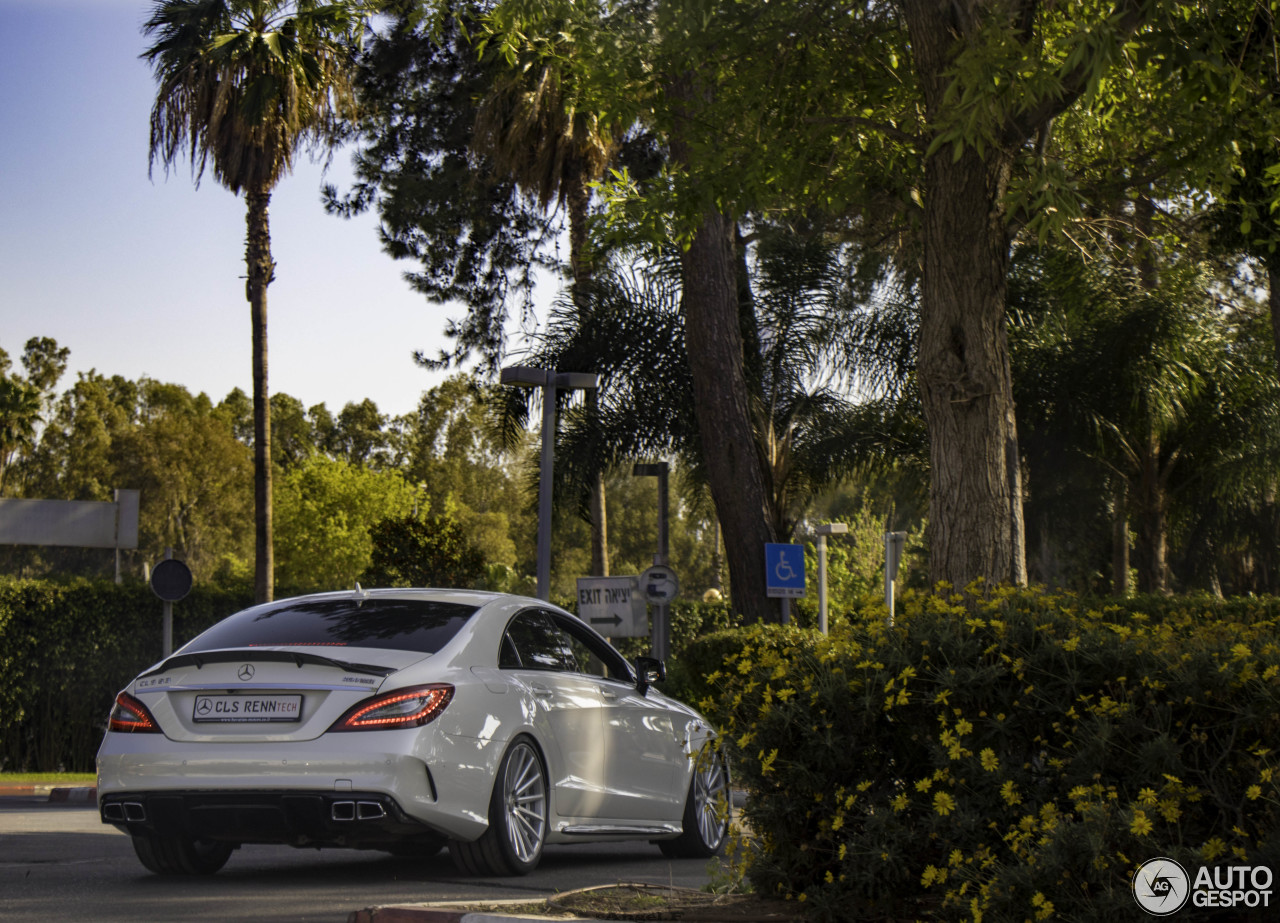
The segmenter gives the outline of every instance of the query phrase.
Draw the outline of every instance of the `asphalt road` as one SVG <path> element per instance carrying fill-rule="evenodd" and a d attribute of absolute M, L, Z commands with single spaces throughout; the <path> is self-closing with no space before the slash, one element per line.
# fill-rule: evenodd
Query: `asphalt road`
<path fill-rule="evenodd" d="M 300 850 L 286 847 L 246 846 L 234 853 L 226 867 L 214 876 L 176 879 L 151 875 L 138 863 L 127 836 L 100 822 L 94 805 L 64 805 L 0 802 L 0 918 L 7 923 L 142 921 L 271 921 L 281 923 L 344 923 L 351 911 L 377 905 L 431 901 L 524 899 L 618 881 L 640 881 L 701 888 L 711 875 L 705 860 L 666 860 L 656 847 L 643 843 L 548 846 L 539 869 L 522 878 L 469 879 L 456 872 L 446 852 L 430 860 L 394 858 L 381 853 L 349 850 Z"/>

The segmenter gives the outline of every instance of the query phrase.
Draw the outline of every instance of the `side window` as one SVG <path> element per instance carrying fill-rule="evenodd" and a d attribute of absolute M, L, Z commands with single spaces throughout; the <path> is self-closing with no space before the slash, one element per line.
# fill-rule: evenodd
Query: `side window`
<path fill-rule="evenodd" d="M 500 666 L 507 668 L 520 668 L 532 670 L 569 671 L 574 669 L 573 655 L 564 636 L 541 611 L 529 611 L 518 614 L 509 625 L 500 651 Z"/>
<path fill-rule="evenodd" d="M 598 677 L 630 683 L 632 678 L 624 657 L 609 645 L 581 626 L 561 617 L 553 617 L 555 623 L 564 633 L 568 640 L 576 665 L 576 672 Z"/>

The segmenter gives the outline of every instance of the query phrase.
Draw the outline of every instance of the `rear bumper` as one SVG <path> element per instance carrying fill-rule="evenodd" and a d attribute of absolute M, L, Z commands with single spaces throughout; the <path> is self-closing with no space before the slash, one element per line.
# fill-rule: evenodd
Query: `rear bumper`
<path fill-rule="evenodd" d="M 238 836 L 228 829 L 202 820 L 222 838 L 242 842 L 313 842 L 319 837 L 330 843 L 354 844 L 358 840 L 377 840 L 382 828 L 369 817 L 334 821 L 330 804 L 363 801 L 380 803 L 388 818 L 405 817 L 419 825 L 419 832 L 437 831 L 457 840 L 473 840 L 486 830 L 488 802 L 492 788 L 491 747 L 437 733 L 398 730 L 326 735 L 314 741 L 210 744 L 173 741 L 161 734 L 106 733 L 97 758 L 99 803 L 104 812 L 108 804 L 128 804 L 168 796 L 180 797 L 182 808 L 175 808 L 183 818 L 206 804 L 277 805 L 273 808 L 242 811 L 250 835 Z M 112 808 L 105 822 L 128 825 L 133 823 L 124 809 Z M 296 801 L 283 802 L 283 798 L 314 797 L 322 807 L 298 807 Z M 327 818 L 334 825 L 294 822 L 299 816 Z M 267 831 L 285 830 L 269 836 L 248 822 L 257 817 Z M 273 812 L 285 816 L 283 824 L 270 816 Z"/>
<path fill-rule="evenodd" d="M 258 791 L 219 792 L 167 790 L 116 793 L 103 796 L 99 805 L 102 820 L 127 833 L 185 837 L 235 843 L 267 843 L 300 846 L 331 846 L 377 848 L 444 835 L 405 813 L 393 796 L 375 792 Z"/>

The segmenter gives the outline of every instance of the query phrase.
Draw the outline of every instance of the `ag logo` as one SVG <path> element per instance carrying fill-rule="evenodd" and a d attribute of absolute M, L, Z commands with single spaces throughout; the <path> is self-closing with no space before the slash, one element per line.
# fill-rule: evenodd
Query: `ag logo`
<path fill-rule="evenodd" d="M 254 676 L 255 668 L 250 664 L 246 663 L 241 666 L 238 671 L 238 676 L 241 681 L 248 681 Z"/>
<path fill-rule="evenodd" d="M 1162 916 L 1173 914 L 1182 908 L 1188 899 L 1190 888 L 1190 880 L 1186 872 L 1179 863 L 1171 859 L 1161 857 L 1146 861 L 1137 868 L 1131 883 L 1131 890 L 1136 901 L 1142 909 L 1153 915 Z"/>

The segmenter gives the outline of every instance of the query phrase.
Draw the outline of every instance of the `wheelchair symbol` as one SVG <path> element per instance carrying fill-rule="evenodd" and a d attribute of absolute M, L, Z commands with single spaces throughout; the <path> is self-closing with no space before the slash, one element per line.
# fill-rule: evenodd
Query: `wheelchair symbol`
<path fill-rule="evenodd" d="M 775 567 L 775 573 L 779 580 L 785 582 L 789 582 L 798 576 L 797 572 L 793 569 L 789 560 L 784 557 L 779 560 Z"/>

